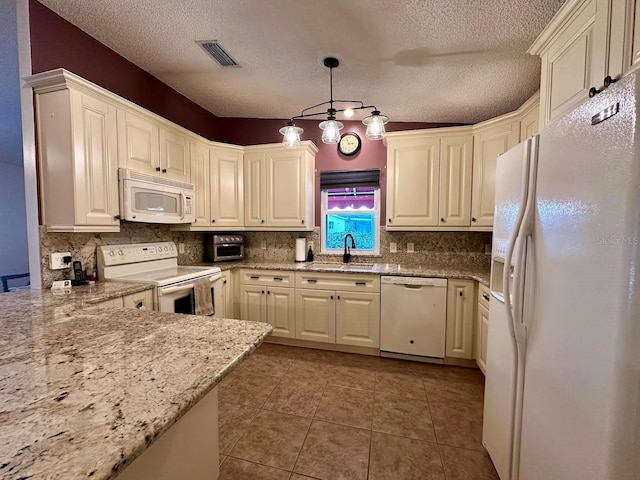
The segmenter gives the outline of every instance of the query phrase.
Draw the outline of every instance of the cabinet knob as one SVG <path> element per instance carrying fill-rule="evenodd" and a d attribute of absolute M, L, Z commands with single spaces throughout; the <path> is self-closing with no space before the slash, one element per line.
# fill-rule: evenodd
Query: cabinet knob
<path fill-rule="evenodd" d="M 215 223 L 215 219 L 213 219 L 212 218 L 211 223 Z"/>
<path fill-rule="evenodd" d="M 463 296 L 463 292 L 461 290 L 459 293 L 460 298 L 461 297 Z"/>
<path fill-rule="evenodd" d="M 340 300 L 340 296 L 337 296 L 337 300 Z"/>
<path fill-rule="evenodd" d="M 614 78 L 613 78 L 609 75 L 604 78 L 604 88 L 608 88 L 611 84 L 616 82 L 618 80 Z"/>
<path fill-rule="evenodd" d="M 167 173 L 167 169 L 162 169 L 162 173 Z"/>
<path fill-rule="evenodd" d="M 267 291 L 267 294 L 270 295 L 270 291 Z"/>
<path fill-rule="evenodd" d="M 121 215 L 117 214 L 119 215 L 114 215 L 114 219 L 116 220 L 120 220 L 121 219 Z"/>
<path fill-rule="evenodd" d="M 440 220 L 443 224 L 444 223 L 446 222 L 445 218 L 441 218 Z"/>
<path fill-rule="evenodd" d="M 486 294 L 482 294 L 482 296 L 485 300 L 490 301 L 490 297 Z"/>
<path fill-rule="evenodd" d="M 392 223 L 392 219 L 390 217 L 388 220 L 388 223 Z"/>
<path fill-rule="evenodd" d="M 410 340 L 410 344 L 414 344 L 414 340 Z"/>
<path fill-rule="evenodd" d="M 262 218 L 261 223 L 262 224 L 264 224 L 264 220 Z"/>
<path fill-rule="evenodd" d="M 591 87 L 589 90 L 589 97 L 591 98 L 598 94 L 598 93 L 602 92 L 602 89 L 596 89 L 596 87 Z"/>
<path fill-rule="evenodd" d="M 261 294 L 263 294 L 264 296 L 265 292 L 264 289 L 263 291 L 262 289 Z"/>
<path fill-rule="evenodd" d="M 331 294 L 330 299 L 334 299 L 334 296 L 332 295 Z"/>
<path fill-rule="evenodd" d="M 224 286 L 225 285 L 227 284 L 227 280 L 225 279 L 223 282 Z"/>
<path fill-rule="evenodd" d="M 477 220 L 474 216 L 473 218 L 472 216 L 471 221 L 475 223 Z"/>
<path fill-rule="evenodd" d="M 304 219 L 302 219 L 301 222 L 303 225 L 305 223 Z"/>
<path fill-rule="evenodd" d="M 158 173 L 159 171 L 160 173 L 161 169 L 160 167 L 156 167 L 155 169 Z"/>

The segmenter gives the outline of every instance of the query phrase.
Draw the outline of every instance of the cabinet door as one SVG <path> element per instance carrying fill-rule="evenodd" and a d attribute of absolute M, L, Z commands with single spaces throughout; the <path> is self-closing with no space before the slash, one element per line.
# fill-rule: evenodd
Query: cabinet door
<path fill-rule="evenodd" d="M 519 140 L 523 141 L 537 134 L 539 130 L 539 103 L 523 114 L 520 124 L 520 133 Z"/>
<path fill-rule="evenodd" d="M 471 220 L 471 227 L 492 227 L 493 223 L 495 196 L 495 173 L 497 156 L 507 151 L 519 142 L 519 122 L 508 121 L 482 131 L 474 135 L 473 174 Z"/>
<path fill-rule="evenodd" d="M 305 227 L 305 179 L 304 158 L 303 154 L 295 151 L 287 151 L 283 146 L 283 151 L 271 152 L 267 154 L 267 226 L 272 227 Z"/>
<path fill-rule="evenodd" d="M 266 172 L 265 170 L 266 162 L 264 153 L 256 152 L 246 153 L 244 160 L 244 187 L 245 197 L 244 201 L 245 215 L 245 226 L 258 227 L 266 227 L 266 193 L 265 189 L 266 179 Z"/>
<path fill-rule="evenodd" d="M 438 196 L 440 141 L 438 137 L 429 137 L 424 139 L 399 140 L 389 144 L 387 162 L 387 228 L 421 226 L 438 226 Z"/>
<path fill-rule="evenodd" d="M 192 141 L 190 150 L 191 162 L 191 183 L 194 184 L 195 192 L 195 216 L 196 220 L 192 225 L 198 227 L 205 227 L 211 225 L 211 205 L 210 182 L 210 149 L 206 144 L 198 142 Z"/>
<path fill-rule="evenodd" d="M 447 290 L 447 319 L 446 342 L 446 356 L 467 359 L 474 359 L 473 326 L 475 297 L 474 299 L 475 282 L 468 280 L 449 280 Z"/>
<path fill-rule="evenodd" d="M 380 296 L 376 294 L 336 291 L 336 343 L 340 344 L 379 348 L 380 328 Z"/>
<path fill-rule="evenodd" d="M 211 150 L 211 225 L 215 227 L 244 227 L 244 195 L 243 162 L 242 153 L 238 151 L 215 148 Z"/>
<path fill-rule="evenodd" d="M 560 117 L 588 99 L 588 92 L 591 87 L 602 88 L 604 77 L 608 74 L 609 28 L 611 0 L 592 0 L 583 2 L 571 15 L 569 19 L 556 34 L 548 49 L 542 56 L 541 87 L 541 97 L 543 104 L 541 111 L 541 126 L 545 126 L 550 122 Z"/>
<path fill-rule="evenodd" d="M 258 285 L 240 285 L 240 298 L 241 312 L 240 319 L 245 320 L 263 322 L 267 323 L 266 298 L 266 287 Z"/>
<path fill-rule="evenodd" d="M 106 102 L 75 91 L 71 91 L 71 107 L 72 131 L 74 136 L 73 149 L 74 167 L 75 225 L 118 226 L 119 222 L 116 217 L 119 213 L 117 166 L 117 113 L 115 107 Z"/>
<path fill-rule="evenodd" d="M 223 303 L 224 313 L 224 318 L 236 318 L 235 311 L 234 301 L 233 280 L 233 276 L 230 271 L 222 272 Z"/>
<path fill-rule="evenodd" d="M 272 335 L 282 337 L 295 338 L 295 299 L 294 294 L 295 290 L 290 288 L 274 287 L 267 287 L 267 317 L 268 321 L 273 327 Z"/>
<path fill-rule="evenodd" d="M 627 3 L 627 8 L 625 14 L 626 20 L 624 46 L 624 54 L 625 70 L 627 71 L 635 69 L 640 63 L 640 3 L 636 0 L 629 0 Z"/>
<path fill-rule="evenodd" d="M 335 293 L 330 291 L 326 291 L 302 289 L 296 289 L 295 309 L 296 335 L 297 339 L 329 343 L 335 343 Z"/>
<path fill-rule="evenodd" d="M 109 300 L 103 301 L 99 303 L 95 304 L 93 304 L 93 306 L 110 308 L 119 308 L 123 307 L 123 299 L 122 297 L 118 297 Z"/>
<path fill-rule="evenodd" d="M 124 308 L 134 308 L 140 310 L 154 310 L 153 290 L 149 289 L 144 291 L 132 294 L 126 295 L 122 297 L 122 301 Z"/>
<path fill-rule="evenodd" d="M 150 174 L 155 174 L 159 173 L 160 166 L 159 157 L 159 129 L 157 125 L 150 120 L 144 117 L 125 110 L 118 110 L 118 139 L 119 167 L 125 167 L 140 172 Z"/>
<path fill-rule="evenodd" d="M 159 131 L 160 149 L 160 161 L 161 173 L 167 177 L 182 182 L 189 182 L 190 178 L 189 137 L 182 133 L 182 132 L 165 127 L 161 127 Z"/>
<path fill-rule="evenodd" d="M 489 311 L 484 305 L 478 304 L 477 318 L 476 323 L 476 333 L 477 337 L 476 346 L 476 360 L 478 365 L 482 372 L 486 374 L 486 360 L 488 331 Z"/>
<path fill-rule="evenodd" d="M 445 137 L 441 139 L 439 195 L 439 226 L 469 226 L 471 215 L 472 158 L 473 140 L 473 135 L 462 135 L 453 137 Z"/>

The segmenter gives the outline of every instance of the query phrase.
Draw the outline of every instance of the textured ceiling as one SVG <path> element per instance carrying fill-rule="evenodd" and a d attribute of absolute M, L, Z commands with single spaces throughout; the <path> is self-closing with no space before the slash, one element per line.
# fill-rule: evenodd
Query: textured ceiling
<path fill-rule="evenodd" d="M 366 104 L 374 104 L 394 121 L 447 122 L 474 123 L 514 110 L 539 88 L 539 59 L 526 55 L 526 50 L 562 4 L 561 0 L 216 0 L 40 0 L 43 4 L 123 56 L 213 113 L 224 117 L 287 118 L 298 114 L 306 107 L 329 99 L 329 71 L 321 62 L 325 56 L 336 56 L 342 64 L 334 72 L 334 98 L 362 100 Z M 222 68 L 196 44 L 195 40 L 218 40 L 241 67 Z"/>

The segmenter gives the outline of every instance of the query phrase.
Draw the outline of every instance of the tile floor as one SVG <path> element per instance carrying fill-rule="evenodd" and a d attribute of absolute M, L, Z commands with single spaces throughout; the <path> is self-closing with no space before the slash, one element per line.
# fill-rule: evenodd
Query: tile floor
<path fill-rule="evenodd" d="M 307 479 L 384 480 L 494 480 L 498 478 L 481 443 L 484 377 L 478 370 L 423 364 L 398 360 L 267 344 L 263 345 L 220 384 L 219 403 L 221 480 L 303 480 Z"/>

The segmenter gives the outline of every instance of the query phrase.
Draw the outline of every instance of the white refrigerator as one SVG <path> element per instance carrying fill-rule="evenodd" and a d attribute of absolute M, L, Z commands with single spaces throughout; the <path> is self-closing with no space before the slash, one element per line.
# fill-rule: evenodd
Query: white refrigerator
<path fill-rule="evenodd" d="M 640 480 L 640 264 L 640 174 L 639 77 L 632 73 L 496 160 L 496 200 L 490 287 L 491 291 L 484 412 L 483 442 L 502 480 Z"/>

